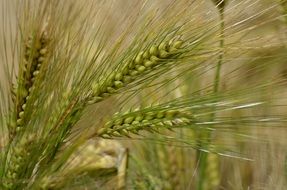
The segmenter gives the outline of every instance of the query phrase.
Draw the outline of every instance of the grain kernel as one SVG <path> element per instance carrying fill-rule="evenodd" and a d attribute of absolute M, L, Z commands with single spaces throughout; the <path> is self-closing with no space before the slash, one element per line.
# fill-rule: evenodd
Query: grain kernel
<path fill-rule="evenodd" d="M 134 117 L 127 117 L 129 118 L 125 118 L 124 123 L 127 124 L 131 124 L 134 119 Z"/>
<path fill-rule="evenodd" d="M 137 56 L 134 61 L 136 65 L 137 64 L 142 64 L 143 58 L 143 53 L 145 52 L 141 51 Z"/>
<path fill-rule="evenodd" d="M 148 60 L 145 60 L 144 62 L 144 66 L 147 67 L 152 67 L 153 66 L 153 62 Z"/>
<path fill-rule="evenodd" d="M 182 46 L 184 42 L 181 40 L 177 40 L 177 41 L 173 43 L 173 47 L 177 49 L 178 49 Z"/>
<path fill-rule="evenodd" d="M 119 81 L 115 81 L 114 84 L 114 86 L 118 89 L 124 86 L 123 82 Z"/>
<path fill-rule="evenodd" d="M 153 45 L 150 49 L 149 52 L 150 54 L 156 56 L 158 54 L 158 50 L 157 46 Z"/>
<path fill-rule="evenodd" d="M 115 76 L 115 80 L 119 81 L 122 80 L 123 76 L 123 74 L 121 73 L 117 73 Z"/>
<path fill-rule="evenodd" d="M 159 55 L 160 58 L 166 58 L 170 55 L 169 54 L 168 52 L 164 50 L 160 50 Z"/>
<path fill-rule="evenodd" d="M 142 66 L 141 66 L 137 68 L 137 71 L 140 73 L 144 72 L 146 69 L 146 67 Z"/>

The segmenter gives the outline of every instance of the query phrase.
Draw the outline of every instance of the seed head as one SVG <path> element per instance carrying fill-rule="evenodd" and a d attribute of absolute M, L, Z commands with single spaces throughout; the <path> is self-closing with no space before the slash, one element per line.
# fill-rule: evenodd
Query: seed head
<path fill-rule="evenodd" d="M 145 50 L 139 52 L 132 60 L 128 60 L 116 71 L 112 73 L 105 79 L 100 83 L 95 83 L 92 87 L 92 91 L 91 96 L 89 101 L 88 99 L 88 104 L 96 103 L 96 102 L 101 101 L 106 97 L 108 97 L 134 81 L 135 81 L 145 74 L 147 74 L 155 69 L 156 66 L 162 65 L 170 61 L 170 59 L 174 58 L 178 55 L 180 51 L 179 51 L 182 46 L 184 42 L 181 40 L 170 40 L 169 42 L 167 41 L 162 42 L 156 46 L 155 44 Z M 102 98 L 95 98 L 100 97 Z"/>
<path fill-rule="evenodd" d="M 142 109 L 144 110 L 140 110 L 128 112 L 122 115 L 115 114 L 113 118 L 104 125 L 104 127 L 99 129 L 97 133 L 99 136 L 104 137 L 108 135 L 109 137 L 114 136 L 130 136 L 127 134 L 131 133 L 138 134 L 138 132 L 142 130 L 146 130 L 151 132 L 155 132 L 159 127 L 164 128 L 164 127 L 169 129 L 171 128 L 183 126 L 187 125 L 191 123 L 191 114 L 183 110 L 177 109 L 164 110 L 156 111 L 144 111 L 147 109 Z"/>

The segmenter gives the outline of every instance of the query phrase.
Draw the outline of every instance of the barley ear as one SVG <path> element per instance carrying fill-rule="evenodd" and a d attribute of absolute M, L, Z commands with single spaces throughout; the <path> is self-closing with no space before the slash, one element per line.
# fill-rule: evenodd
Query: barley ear
<path fill-rule="evenodd" d="M 23 62 L 20 63 L 20 65 L 17 84 L 14 84 L 13 93 L 16 97 L 14 98 L 16 102 L 14 114 L 15 122 L 11 124 L 10 133 L 10 138 L 11 140 L 18 130 L 20 130 L 24 123 L 27 104 L 33 92 L 36 87 L 35 84 L 38 79 L 38 75 L 40 74 L 42 65 L 45 63 L 48 52 L 47 46 L 48 42 L 47 34 L 43 31 L 40 36 L 30 36 L 24 43 L 24 51 Z"/>
<path fill-rule="evenodd" d="M 206 176 L 207 180 L 205 180 L 205 185 L 204 183 L 205 188 L 203 189 L 208 189 L 212 190 L 213 189 L 217 189 L 220 183 L 219 159 L 219 155 L 213 153 L 209 153 L 207 156 L 207 160 L 208 164 L 206 168 Z"/>
<path fill-rule="evenodd" d="M 157 132 L 158 129 L 164 128 L 169 129 L 186 126 L 192 122 L 192 114 L 184 110 L 178 109 L 172 109 L 149 111 L 147 110 L 151 110 L 154 108 L 146 108 L 144 109 L 133 112 L 133 111 L 127 113 L 123 115 L 116 115 L 101 128 L 98 130 L 97 135 L 104 138 L 108 138 L 114 136 L 116 137 L 125 136 L 129 137 L 130 134 L 138 134 L 138 132 L 143 130 L 151 132 Z"/>
<path fill-rule="evenodd" d="M 152 46 L 141 51 L 132 58 L 134 59 L 126 60 L 125 63 L 120 65 L 120 68 L 113 72 L 107 77 L 101 81 L 97 82 L 92 85 L 92 91 L 90 96 L 88 99 L 88 104 L 93 104 L 101 101 L 115 93 L 119 92 L 122 88 L 139 79 L 145 75 L 151 72 L 167 63 L 171 62 L 178 57 L 178 55 L 182 53 L 182 48 L 184 41 L 180 40 L 171 40 L 169 41 L 164 41 L 159 44 L 152 45 Z"/>
<path fill-rule="evenodd" d="M 34 134 L 29 136 L 25 138 L 23 138 L 12 148 L 10 153 L 9 155 L 10 157 L 8 166 L 6 169 L 6 176 L 5 176 L 3 184 L 6 189 L 14 189 L 24 184 L 21 174 L 25 172 L 25 168 L 27 165 L 29 161 L 29 157 L 31 153 L 32 148 L 32 144 L 35 138 Z"/>

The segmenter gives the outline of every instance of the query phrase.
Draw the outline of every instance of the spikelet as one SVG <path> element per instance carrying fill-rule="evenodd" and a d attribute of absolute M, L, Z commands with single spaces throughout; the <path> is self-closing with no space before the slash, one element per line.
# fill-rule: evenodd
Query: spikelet
<path fill-rule="evenodd" d="M 21 170 L 25 170 L 25 168 L 24 168 L 27 164 L 31 151 L 31 147 L 34 139 L 35 139 L 35 136 L 31 135 L 26 138 L 24 138 L 20 141 L 12 148 L 8 167 L 6 173 L 5 179 L 3 184 L 6 189 L 13 189 L 22 182 L 21 181 L 19 174 Z"/>
<path fill-rule="evenodd" d="M 157 129 L 164 128 L 171 129 L 171 128 L 184 126 L 190 124 L 192 121 L 191 117 L 191 113 L 184 110 L 178 109 L 172 109 L 156 111 L 147 111 L 143 110 L 132 112 L 132 111 L 120 116 L 115 115 L 113 119 L 105 124 L 103 128 L 98 131 L 97 135 L 108 138 L 111 136 L 119 137 L 122 136 L 129 136 L 130 133 L 138 134 L 139 131 L 144 130 L 152 132 L 157 132 Z M 146 108 L 147 110 L 150 108 Z"/>
<path fill-rule="evenodd" d="M 34 38 L 30 37 L 25 44 L 24 53 L 24 63 L 19 70 L 18 80 L 17 84 L 13 85 L 13 94 L 15 94 L 16 105 L 15 116 L 15 124 L 11 125 L 10 139 L 11 137 L 12 139 L 18 129 L 19 130 L 23 124 L 25 115 L 26 104 L 30 97 L 33 90 L 35 86 L 34 85 L 41 70 L 41 66 L 44 62 L 48 53 L 47 46 L 48 41 L 47 36 L 44 31 L 39 38 Z"/>
<path fill-rule="evenodd" d="M 149 73 L 160 66 L 165 64 L 176 58 L 180 54 L 182 50 L 181 49 L 184 42 L 181 40 L 170 40 L 169 42 L 165 41 L 157 45 L 153 45 L 145 50 L 140 52 L 136 55 L 134 59 L 128 61 L 117 70 L 112 73 L 106 78 L 101 82 L 95 83 L 92 87 L 92 91 L 91 96 L 88 101 L 88 104 L 91 104 L 99 102 L 113 94 L 117 92 L 121 89 L 134 81 L 138 79 L 145 74 Z"/>

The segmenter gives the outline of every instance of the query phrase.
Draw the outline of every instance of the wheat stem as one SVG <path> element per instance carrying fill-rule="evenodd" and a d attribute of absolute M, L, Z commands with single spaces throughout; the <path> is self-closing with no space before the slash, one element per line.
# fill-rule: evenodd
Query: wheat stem
<path fill-rule="evenodd" d="M 217 0 L 215 2 L 218 7 L 218 10 L 220 18 L 220 42 L 219 47 L 220 45 L 220 49 L 216 70 L 213 88 L 213 93 L 216 94 L 218 93 L 220 81 L 221 69 L 223 60 L 224 52 L 223 47 L 224 49 L 224 32 L 225 28 L 224 13 L 224 8 L 226 4 L 226 0 Z M 203 190 L 204 188 L 204 182 L 206 179 L 206 168 L 208 164 L 207 162 L 208 154 L 208 153 L 198 151 L 199 157 L 199 175 L 197 187 L 198 190 Z M 210 140 L 211 132 L 207 131 L 206 134 L 203 134 L 203 138 L 207 138 L 208 139 L 206 143 L 202 144 L 201 142 L 199 146 L 206 147 L 210 142 Z M 210 117 L 211 117 L 211 122 L 214 121 L 215 113 L 215 111 L 213 111 Z"/>

